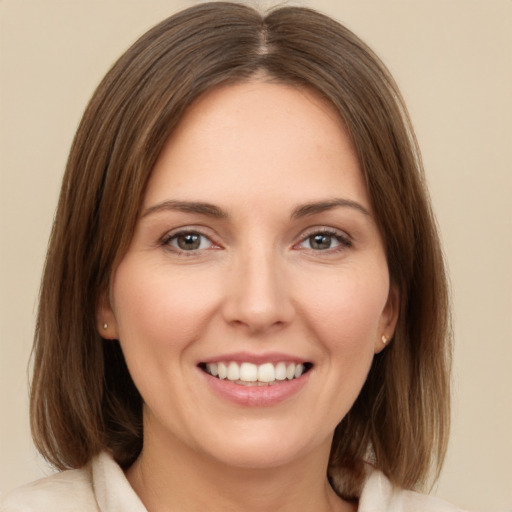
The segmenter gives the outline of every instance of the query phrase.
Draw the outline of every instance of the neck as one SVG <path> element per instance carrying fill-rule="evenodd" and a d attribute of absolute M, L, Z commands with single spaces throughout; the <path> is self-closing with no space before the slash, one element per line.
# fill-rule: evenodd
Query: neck
<path fill-rule="evenodd" d="M 310 512 L 330 511 L 347 512 L 356 510 L 355 506 L 340 499 L 327 482 L 326 473 L 329 445 L 320 453 L 273 468 L 245 468 L 230 466 L 201 454 L 178 442 L 170 442 L 165 445 L 150 443 L 151 436 L 147 436 L 143 451 L 135 463 L 127 472 L 127 478 L 149 512 L 212 512 L 223 511 L 266 512 L 270 510 L 281 512 Z"/>

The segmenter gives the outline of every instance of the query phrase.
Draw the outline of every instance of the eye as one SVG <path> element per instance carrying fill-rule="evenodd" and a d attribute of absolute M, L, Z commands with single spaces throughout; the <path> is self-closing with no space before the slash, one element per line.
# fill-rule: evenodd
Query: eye
<path fill-rule="evenodd" d="M 348 236 L 335 231 L 319 231 L 310 234 L 300 242 L 299 247 L 316 251 L 324 251 L 343 248 L 350 247 L 352 244 Z"/>
<path fill-rule="evenodd" d="M 210 249 L 215 246 L 213 243 L 208 237 L 201 233 L 196 231 L 180 231 L 182 232 L 175 233 L 167 237 L 163 240 L 163 244 L 179 251 L 186 251 L 186 252 Z"/>

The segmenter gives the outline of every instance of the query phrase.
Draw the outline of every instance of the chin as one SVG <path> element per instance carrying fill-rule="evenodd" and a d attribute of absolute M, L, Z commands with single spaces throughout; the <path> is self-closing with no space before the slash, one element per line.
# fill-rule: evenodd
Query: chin
<path fill-rule="evenodd" d="M 325 439 L 318 439 L 318 432 L 313 438 L 309 432 L 294 432 L 292 428 L 280 429 L 270 426 L 254 425 L 251 429 L 244 428 L 244 432 L 232 432 L 226 435 L 226 431 L 220 433 L 219 437 L 211 442 L 208 447 L 211 456 L 215 459 L 222 462 L 228 466 L 246 469 L 268 469 L 282 467 L 308 457 L 308 455 L 321 453 L 328 456 L 332 439 L 332 435 L 327 434 Z"/>

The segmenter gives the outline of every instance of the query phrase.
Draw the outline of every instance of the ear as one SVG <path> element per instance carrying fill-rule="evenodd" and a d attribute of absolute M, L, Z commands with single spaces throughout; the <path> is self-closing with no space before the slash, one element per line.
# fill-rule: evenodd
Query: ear
<path fill-rule="evenodd" d="M 105 339 L 118 339 L 118 328 L 114 312 L 112 308 L 110 299 L 107 292 L 104 292 L 99 301 L 96 312 L 96 328 L 101 337 Z"/>
<path fill-rule="evenodd" d="M 386 304 L 382 312 L 379 324 L 379 330 L 377 334 L 377 338 L 375 344 L 375 353 L 378 353 L 384 349 L 394 335 L 399 313 L 400 305 L 400 296 L 398 288 L 395 284 L 391 283 L 390 285 L 388 297 Z"/>

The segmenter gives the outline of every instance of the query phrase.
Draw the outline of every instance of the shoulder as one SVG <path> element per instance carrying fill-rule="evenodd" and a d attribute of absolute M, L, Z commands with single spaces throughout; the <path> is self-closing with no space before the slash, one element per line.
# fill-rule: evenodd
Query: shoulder
<path fill-rule="evenodd" d="M 364 486 L 360 499 L 358 512 L 464 512 L 463 510 L 436 497 L 422 494 L 407 490 L 400 489 L 392 485 L 390 481 L 379 471 L 373 470 L 368 477 Z"/>
<path fill-rule="evenodd" d="M 0 512 L 79 512 L 98 512 L 94 495 L 90 470 L 87 468 L 64 471 L 20 487 L 5 495 L 0 496 Z"/>
<path fill-rule="evenodd" d="M 21 487 L 4 496 L 0 496 L 0 512 L 116 512 L 120 511 L 141 512 L 147 512 L 140 500 L 126 478 L 122 469 L 112 458 L 109 454 L 103 452 L 92 459 L 88 465 L 81 469 L 69 470 L 51 476 Z"/>

